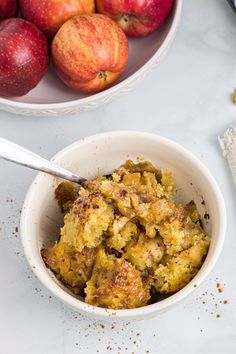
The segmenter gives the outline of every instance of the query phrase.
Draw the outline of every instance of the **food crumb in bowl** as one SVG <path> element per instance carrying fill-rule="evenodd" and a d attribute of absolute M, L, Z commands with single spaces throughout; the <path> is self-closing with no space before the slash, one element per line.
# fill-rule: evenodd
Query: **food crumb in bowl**
<path fill-rule="evenodd" d="M 164 295 L 170 295 L 184 287 L 196 275 L 202 264 L 208 251 L 210 239 L 204 232 L 201 225 L 201 217 L 193 201 L 184 206 L 175 203 L 176 186 L 171 172 L 155 168 L 150 162 L 144 161 L 136 163 L 128 159 L 125 164 L 113 172 L 111 176 L 99 176 L 92 180 L 86 180 L 80 188 L 75 183 L 64 182 L 57 187 L 55 194 L 60 206 L 65 214 L 60 238 L 52 248 L 42 249 L 42 256 L 45 263 L 66 286 L 77 295 L 85 294 L 85 301 L 91 305 L 114 309 L 124 309 L 140 307 L 161 300 Z M 156 296 L 155 300 L 151 299 L 151 292 Z M 112 312 L 110 316 L 116 316 L 116 312 Z"/>
<path fill-rule="evenodd" d="M 204 215 L 204 219 L 207 220 L 211 219 L 210 218 L 209 212 L 208 214 L 207 211 Z"/>

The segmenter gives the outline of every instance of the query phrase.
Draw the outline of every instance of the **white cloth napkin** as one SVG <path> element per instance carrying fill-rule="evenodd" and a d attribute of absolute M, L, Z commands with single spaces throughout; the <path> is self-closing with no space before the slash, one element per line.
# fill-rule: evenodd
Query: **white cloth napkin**
<path fill-rule="evenodd" d="M 223 136 L 218 138 L 221 148 L 222 148 L 224 157 L 227 159 L 235 184 L 236 186 L 236 127 L 232 127 L 232 128 L 227 129 Z"/>

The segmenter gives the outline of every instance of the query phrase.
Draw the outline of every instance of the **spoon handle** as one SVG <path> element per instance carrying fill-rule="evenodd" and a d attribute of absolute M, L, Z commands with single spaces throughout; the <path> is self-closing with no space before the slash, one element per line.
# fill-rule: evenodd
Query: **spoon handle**
<path fill-rule="evenodd" d="M 13 162 L 20 165 L 50 174 L 63 178 L 70 181 L 76 182 L 80 182 L 84 179 L 55 164 L 18 145 L 0 137 L 0 158 Z"/>

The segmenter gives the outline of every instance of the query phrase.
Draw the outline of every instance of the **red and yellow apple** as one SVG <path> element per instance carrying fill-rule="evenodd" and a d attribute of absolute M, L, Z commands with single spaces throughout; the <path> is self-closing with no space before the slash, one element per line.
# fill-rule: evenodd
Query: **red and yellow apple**
<path fill-rule="evenodd" d="M 76 15 L 95 12 L 95 0 L 19 0 L 21 13 L 23 18 L 32 22 L 40 29 L 50 38 L 52 38 L 64 22 L 72 17 Z"/>
<path fill-rule="evenodd" d="M 122 29 L 123 29 L 127 36 L 132 37 L 136 37 L 145 36 L 159 28 L 164 21 L 168 15 L 172 7 L 174 0 L 96 0 L 97 9 L 99 13 L 102 13 L 110 17 L 117 22 Z"/>
<path fill-rule="evenodd" d="M 14 17 L 17 15 L 18 6 L 17 5 L 17 0 L 0 0 L 0 19 L 2 19 Z"/>
<path fill-rule="evenodd" d="M 45 36 L 34 24 L 19 18 L 13 18 L 0 21 L 0 96 L 10 97 L 11 96 L 23 96 L 36 86 L 47 70 L 49 61 L 48 56 L 48 44 Z"/>
<path fill-rule="evenodd" d="M 128 42 L 124 33 L 115 22 L 108 17 L 101 14 L 93 14 L 89 15 L 84 15 L 73 17 L 64 24 L 57 33 L 52 42 L 52 57 L 55 69 L 59 77 L 63 80 L 65 84 L 74 89 L 89 93 L 101 91 L 111 85 L 123 72 L 128 59 Z"/>

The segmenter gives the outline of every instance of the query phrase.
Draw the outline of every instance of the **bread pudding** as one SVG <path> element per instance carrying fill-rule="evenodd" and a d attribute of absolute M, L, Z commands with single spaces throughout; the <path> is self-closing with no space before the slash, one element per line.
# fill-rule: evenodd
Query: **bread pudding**
<path fill-rule="evenodd" d="M 41 253 L 47 267 L 53 271 L 56 277 L 68 287 L 76 295 L 83 296 L 86 303 L 96 306 L 114 309 L 129 309 L 144 306 L 176 292 L 189 283 L 202 266 L 210 245 L 210 237 L 206 235 L 201 225 L 201 217 L 194 202 L 190 201 L 187 205 L 180 205 L 175 202 L 176 189 L 174 180 L 171 172 L 154 167 L 151 162 L 141 162 L 135 163 L 129 160 L 110 175 L 104 176 L 99 176 L 92 180 L 86 180 L 80 185 L 70 182 L 63 182 L 56 188 L 55 195 L 64 214 L 64 223 L 60 233 L 60 237 L 52 248 L 44 248 Z"/>

